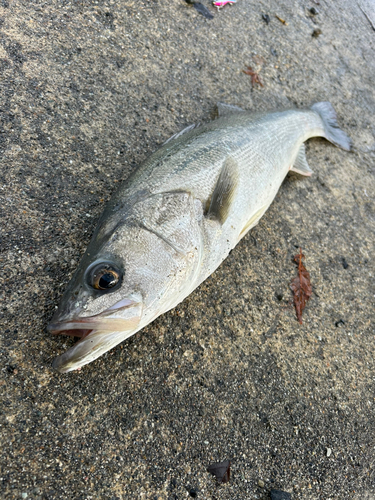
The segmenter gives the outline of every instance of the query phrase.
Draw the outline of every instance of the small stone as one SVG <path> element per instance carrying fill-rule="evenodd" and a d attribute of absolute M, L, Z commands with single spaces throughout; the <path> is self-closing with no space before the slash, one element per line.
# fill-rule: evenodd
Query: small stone
<path fill-rule="evenodd" d="M 28 497 L 28 493 L 26 492 L 22 492 L 21 496 L 23 500 L 24 499 L 27 499 Z"/>
<path fill-rule="evenodd" d="M 265 484 L 263 480 L 259 479 L 258 481 L 258 485 L 260 488 L 264 488 Z"/>
<path fill-rule="evenodd" d="M 224 312 L 226 316 L 230 316 L 232 312 L 231 308 L 229 307 L 225 307 L 224 310 Z"/>
<path fill-rule="evenodd" d="M 314 8 L 316 7 L 311 7 L 309 10 L 311 14 L 316 15 L 320 14 L 319 13 L 318 9 Z"/>
<path fill-rule="evenodd" d="M 292 499 L 291 494 L 281 490 L 271 490 L 270 494 L 271 496 L 271 500 L 290 500 Z"/>
<path fill-rule="evenodd" d="M 270 23 L 270 18 L 268 14 L 264 14 L 263 12 L 262 17 L 264 21 L 265 21 L 267 25 Z"/>
<path fill-rule="evenodd" d="M 332 449 L 331 448 L 327 448 L 326 452 L 326 456 L 329 457 L 330 457 L 332 453 Z"/>

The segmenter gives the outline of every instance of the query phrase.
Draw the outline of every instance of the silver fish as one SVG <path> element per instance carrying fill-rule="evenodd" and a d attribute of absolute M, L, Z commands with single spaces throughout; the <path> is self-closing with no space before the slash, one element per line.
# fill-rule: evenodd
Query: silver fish
<path fill-rule="evenodd" d="M 250 229 L 255 226 L 270 205 L 288 171 L 292 170 L 303 175 L 312 175 L 305 157 L 304 143 L 308 138 L 319 136 L 346 150 L 350 150 L 350 139 L 338 126 L 335 112 L 329 102 L 316 103 L 310 110 L 290 110 L 278 112 L 254 114 L 233 106 L 218 104 L 219 119 L 197 127 L 191 126 L 173 136 L 134 172 L 109 202 L 99 221 L 87 250 L 65 292 L 49 327 L 50 332 L 83 337 L 74 346 L 54 360 L 53 365 L 59 372 L 69 372 L 91 362 L 181 302 L 215 270 Z"/>

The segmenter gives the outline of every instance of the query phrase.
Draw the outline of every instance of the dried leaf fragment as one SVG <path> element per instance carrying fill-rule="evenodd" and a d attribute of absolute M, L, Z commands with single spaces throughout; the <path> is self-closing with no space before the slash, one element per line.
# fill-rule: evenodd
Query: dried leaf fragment
<path fill-rule="evenodd" d="M 294 256 L 293 260 L 298 266 L 298 275 L 292 281 L 290 286 L 293 292 L 294 298 L 294 303 L 298 320 L 301 325 L 302 323 L 302 313 L 312 293 L 312 288 L 310 280 L 310 276 L 304 265 L 302 261 L 305 257 L 300 248 L 300 253 Z"/>
<path fill-rule="evenodd" d="M 225 483 L 229 482 L 230 478 L 230 462 L 231 461 L 227 460 L 226 461 L 219 463 L 214 463 L 208 466 L 207 470 L 210 474 L 214 475 L 219 483 Z"/>
<path fill-rule="evenodd" d="M 253 70 L 252 67 L 249 66 L 248 65 L 246 70 L 242 70 L 242 72 L 251 77 L 251 81 L 253 88 L 255 84 L 256 83 L 257 83 L 263 87 L 263 84 L 260 78 L 258 73 Z"/>

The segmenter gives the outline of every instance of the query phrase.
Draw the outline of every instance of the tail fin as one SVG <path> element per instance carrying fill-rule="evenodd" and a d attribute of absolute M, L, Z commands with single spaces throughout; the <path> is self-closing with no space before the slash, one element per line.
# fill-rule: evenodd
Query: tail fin
<path fill-rule="evenodd" d="M 328 102 L 320 102 L 313 105 L 311 109 L 320 115 L 324 125 L 325 134 L 325 138 L 335 145 L 345 150 L 350 151 L 351 147 L 351 141 L 344 131 L 339 128 L 337 121 L 337 116 L 335 111 L 332 105 Z"/>

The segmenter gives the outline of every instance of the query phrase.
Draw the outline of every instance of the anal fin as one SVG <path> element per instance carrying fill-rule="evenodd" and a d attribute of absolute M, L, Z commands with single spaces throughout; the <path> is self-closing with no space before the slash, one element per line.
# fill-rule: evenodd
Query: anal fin
<path fill-rule="evenodd" d="M 295 161 L 293 166 L 289 169 L 292 171 L 306 176 L 311 176 L 313 172 L 310 168 L 307 162 L 305 152 L 305 146 L 306 145 L 302 144 L 299 150 Z"/>
<path fill-rule="evenodd" d="M 234 200 L 236 190 L 238 183 L 238 169 L 237 162 L 229 156 L 225 161 L 221 171 L 219 177 L 212 195 L 207 215 L 210 219 L 217 219 L 222 225 L 228 217 L 230 208 Z"/>

